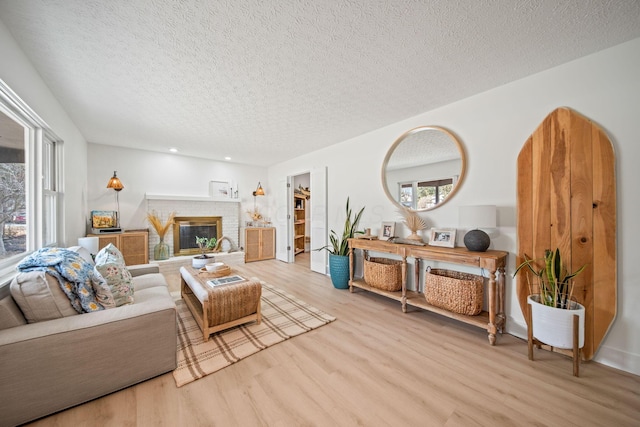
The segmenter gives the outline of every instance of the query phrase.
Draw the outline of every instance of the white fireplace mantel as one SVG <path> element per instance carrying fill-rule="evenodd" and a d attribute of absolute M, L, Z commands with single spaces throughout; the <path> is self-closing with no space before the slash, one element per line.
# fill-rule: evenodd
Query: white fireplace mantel
<path fill-rule="evenodd" d="M 181 195 L 170 195 L 158 194 L 146 193 L 144 197 L 148 200 L 158 200 L 181 201 L 195 201 L 218 202 L 238 203 L 242 202 L 240 198 L 215 198 L 211 196 L 203 196 Z"/>

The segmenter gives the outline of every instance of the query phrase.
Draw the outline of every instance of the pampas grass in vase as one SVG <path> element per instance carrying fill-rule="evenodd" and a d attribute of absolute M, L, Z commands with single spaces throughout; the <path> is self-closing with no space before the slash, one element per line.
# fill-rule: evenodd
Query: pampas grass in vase
<path fill-rule="evenodd" d="M 407 239 L 414 240 L 422 242 L 422 238 L 417 234 L 418 231 L 423 230 L 427 228 L 426 222 L 416 213 L 418 212 L 408 209 L 402 209 L 398 211 L 400 212 L 404 219 L 404 223 L 411 232 Z"/>
<path fill-rule="evenodd" d="M 169 246 L 164 242 L 164 238 L 169 228 L 174 223 L 175 212 L 171 212 L 166 222 L 163 223 L 161 219 L 154 210 L 147 214 L 147 220 L 155 230 L 161 240 L 154 248 L 154 260 L 163 260 L 169 258 Z"/>

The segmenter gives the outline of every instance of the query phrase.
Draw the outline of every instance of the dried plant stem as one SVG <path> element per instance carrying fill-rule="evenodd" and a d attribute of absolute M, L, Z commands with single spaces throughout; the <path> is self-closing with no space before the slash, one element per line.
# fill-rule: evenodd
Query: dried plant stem
<path fill-rule="evenodd" d="M 153 212 L 147 214 L 147 219 L 161 239 L 164 239 L 164 237 L 169 228 L 172 224 L 175 216 L 175 212 L 171 212 L 166 222 L 164 224 L 155 211 L 151 211 Z"/>

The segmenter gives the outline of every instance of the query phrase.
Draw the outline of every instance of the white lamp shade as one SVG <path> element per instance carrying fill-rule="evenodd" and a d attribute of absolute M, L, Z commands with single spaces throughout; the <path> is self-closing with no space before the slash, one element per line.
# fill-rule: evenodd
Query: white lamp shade
<path fill-rule="evenodd" d="M 97 237 L 80 237 L 82 238 L 78 238 L 78 245 L 86 249 L 90 254 L 95 255 L 98 253 L 99 247 L 99 238 Z"/>
<path fill-rule="evenodd" d="M 459 226 L 466 228 L 496 228 L 496 205 L 478 205 L 476 206 L 463 206 L 459 207 Z"/>

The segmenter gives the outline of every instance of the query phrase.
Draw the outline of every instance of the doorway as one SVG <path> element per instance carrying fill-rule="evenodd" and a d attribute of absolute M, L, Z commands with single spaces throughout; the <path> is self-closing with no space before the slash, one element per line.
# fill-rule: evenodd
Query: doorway
<path fill-rule="evenodd" d="M 298 185 L 309 189 L 309 197 L 305 205 L 305 248 L 308 248 L 308 252 L 302 252 L 297 256 L 301 265 L 304 258 L 308 257 L 309 268 L 313 271 L 323 274 L 328 274 L 327 252 L 323 250 L 319 251 L 313 249 L 324 247 L 327 243 L 327 166 L 313 168 L 310 172 L 302 172 L 295 175 L 286 176 L 279 180 L 276 189 L 276 203 L 279 214 L 275 215 L 276 237 L 276 258 L 284 262 L 291 263 L 296 262 L 294 252 L 295 247 L 294 242 L 294 188 Z M 299 180 L 294 179 L 300 176 Z"/>
<path fill-rule="evenodd" d="M 310 225 L 311 221 L 310 215 L 312 208 L 311 186 L 310 179 L 310 173 L 304 173 L 299 175 L 293 176 L 292 184 L 293 192 L 293 214 L 291 218 L 292 222 L 293 236 L 293 245 L 294 255 L 293 262 L 310 269 L 311 233 Z"/>

